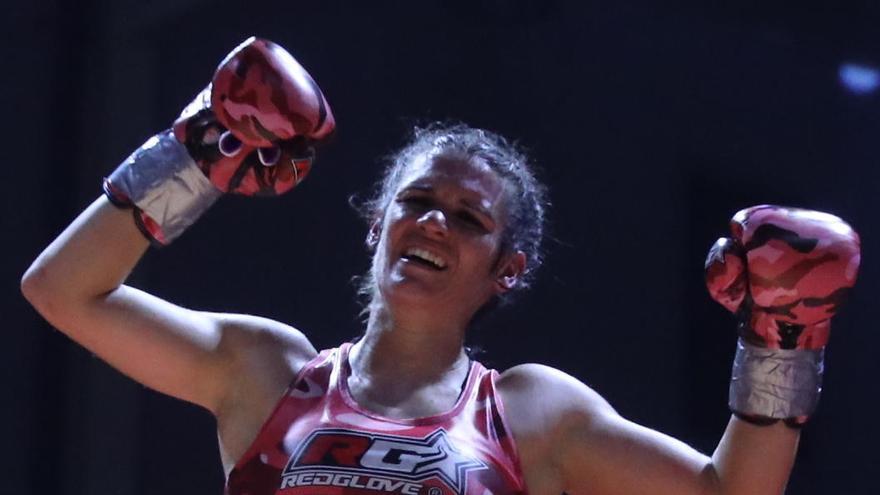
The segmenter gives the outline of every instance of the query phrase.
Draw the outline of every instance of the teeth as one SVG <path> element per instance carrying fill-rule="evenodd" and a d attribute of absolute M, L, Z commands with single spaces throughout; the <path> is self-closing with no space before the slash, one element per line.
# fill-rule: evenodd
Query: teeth
<path fill-rule="evenodd" d="M 417 248 L 409 248 L 405 253 L 406 256 L 414 256 L 422 259 L 429 262 L 438 267 L 442 269 L 446 267 L 446 263 L 443 259 L 438 256 L 423 249 Z"/>

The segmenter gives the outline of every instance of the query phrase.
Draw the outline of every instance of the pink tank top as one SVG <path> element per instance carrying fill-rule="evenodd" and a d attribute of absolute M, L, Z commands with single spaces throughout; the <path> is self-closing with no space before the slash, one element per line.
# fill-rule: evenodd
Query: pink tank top
<path fill-rule="evenodd" d="M 354 401 L 347 386 L 349 343 L 338 348 L 323 351 L 303 368 L 260 431 L 256 439 L 230 473 L 225 490 L 227 495 L 501 495 L 526 493 L 516 448 L 505 422 L 503 408 L 495 386 L 497 373 L 473 361 L 463 390 L 453 409 L 437 415 L 414 419 L 389 419 L 363 410 Z"/>

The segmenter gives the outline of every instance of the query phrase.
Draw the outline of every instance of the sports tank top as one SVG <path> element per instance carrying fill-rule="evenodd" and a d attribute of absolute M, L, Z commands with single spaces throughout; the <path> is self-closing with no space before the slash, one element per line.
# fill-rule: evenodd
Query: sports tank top
<path fill-rule="evenodd" d="M 436 415 L 413 419 L 387 419 L 357 406 L 346 384 L 349 375 L 348 354 L 351 344 L 343 344 L 340 348 L 323 351 L 302 369 L 259 432 L 254 442 L 234 467 L 227 480 L 225 495 L 488 495 L 527 494 L 515 445 L 505 422 L 503 408 L 495 384 L 498 373 L 472 361 L 461 395 L 452 409 Z"/>

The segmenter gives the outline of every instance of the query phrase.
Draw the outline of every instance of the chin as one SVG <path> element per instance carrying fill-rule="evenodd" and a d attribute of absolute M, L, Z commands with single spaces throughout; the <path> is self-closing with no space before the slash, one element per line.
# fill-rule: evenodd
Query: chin
<path fill-rule="evenodd" d="M 422 308 L 436 310 L 442 307 L 447 307 L 451 302 L 443 286 L 433 281 L 421 280 L 414 277 L 392 277 L 379 285 L 378 291 L 381 298 L 387 305 L 396 309 L 409 308 Z"/>
<path fill-rule="evenodd" d="M 414 302 L 437 303 L 441 302 L 443 299 L 442 289 L 435 286 L 416 280 L 405 280 L 389 284 L 384 289 L 380 289 L 383 298 L 391 302 L 403 302 L 410 301 Z"/>

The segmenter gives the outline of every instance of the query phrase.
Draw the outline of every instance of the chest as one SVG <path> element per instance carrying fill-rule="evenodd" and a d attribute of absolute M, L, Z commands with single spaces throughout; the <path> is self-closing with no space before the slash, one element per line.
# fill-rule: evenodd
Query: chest
<path fill-rule="evenodd" d="M 367 409 L 354 400 L 353 394 L 337 380 L 325 380 L 316 373 L 308 374 L 286 393 L 252 443 L 228 474 L 227 495 L 251 494 L 318 495 L 458 495 L 512 494 L 525 492 L 512 440 L 503 427 L 490 394 L 481 393 L 476 379 L 469 384 L 464 395 L 447 397 L 437 403 L 416 393 L 411 400 L 386 410 Z M 397 413 L 415 416 L 419 419 L 395 419 Z M 391 418 L 382 414 L 395 413 Z"/>
<path fill-rule="evenodd" d="M 347 392 L 359 410 L 370 415 L 385 418 L 397 419 L 433 417 L 454 409 L 461 396 L 463 387 L 460 381 L 456 382 L 451 381 L 421 385 L 416 387 L 409 387 L 397 391 L 389 384 L 379 384 L 362 381 L 350 377 L 347 381 Z"/>

